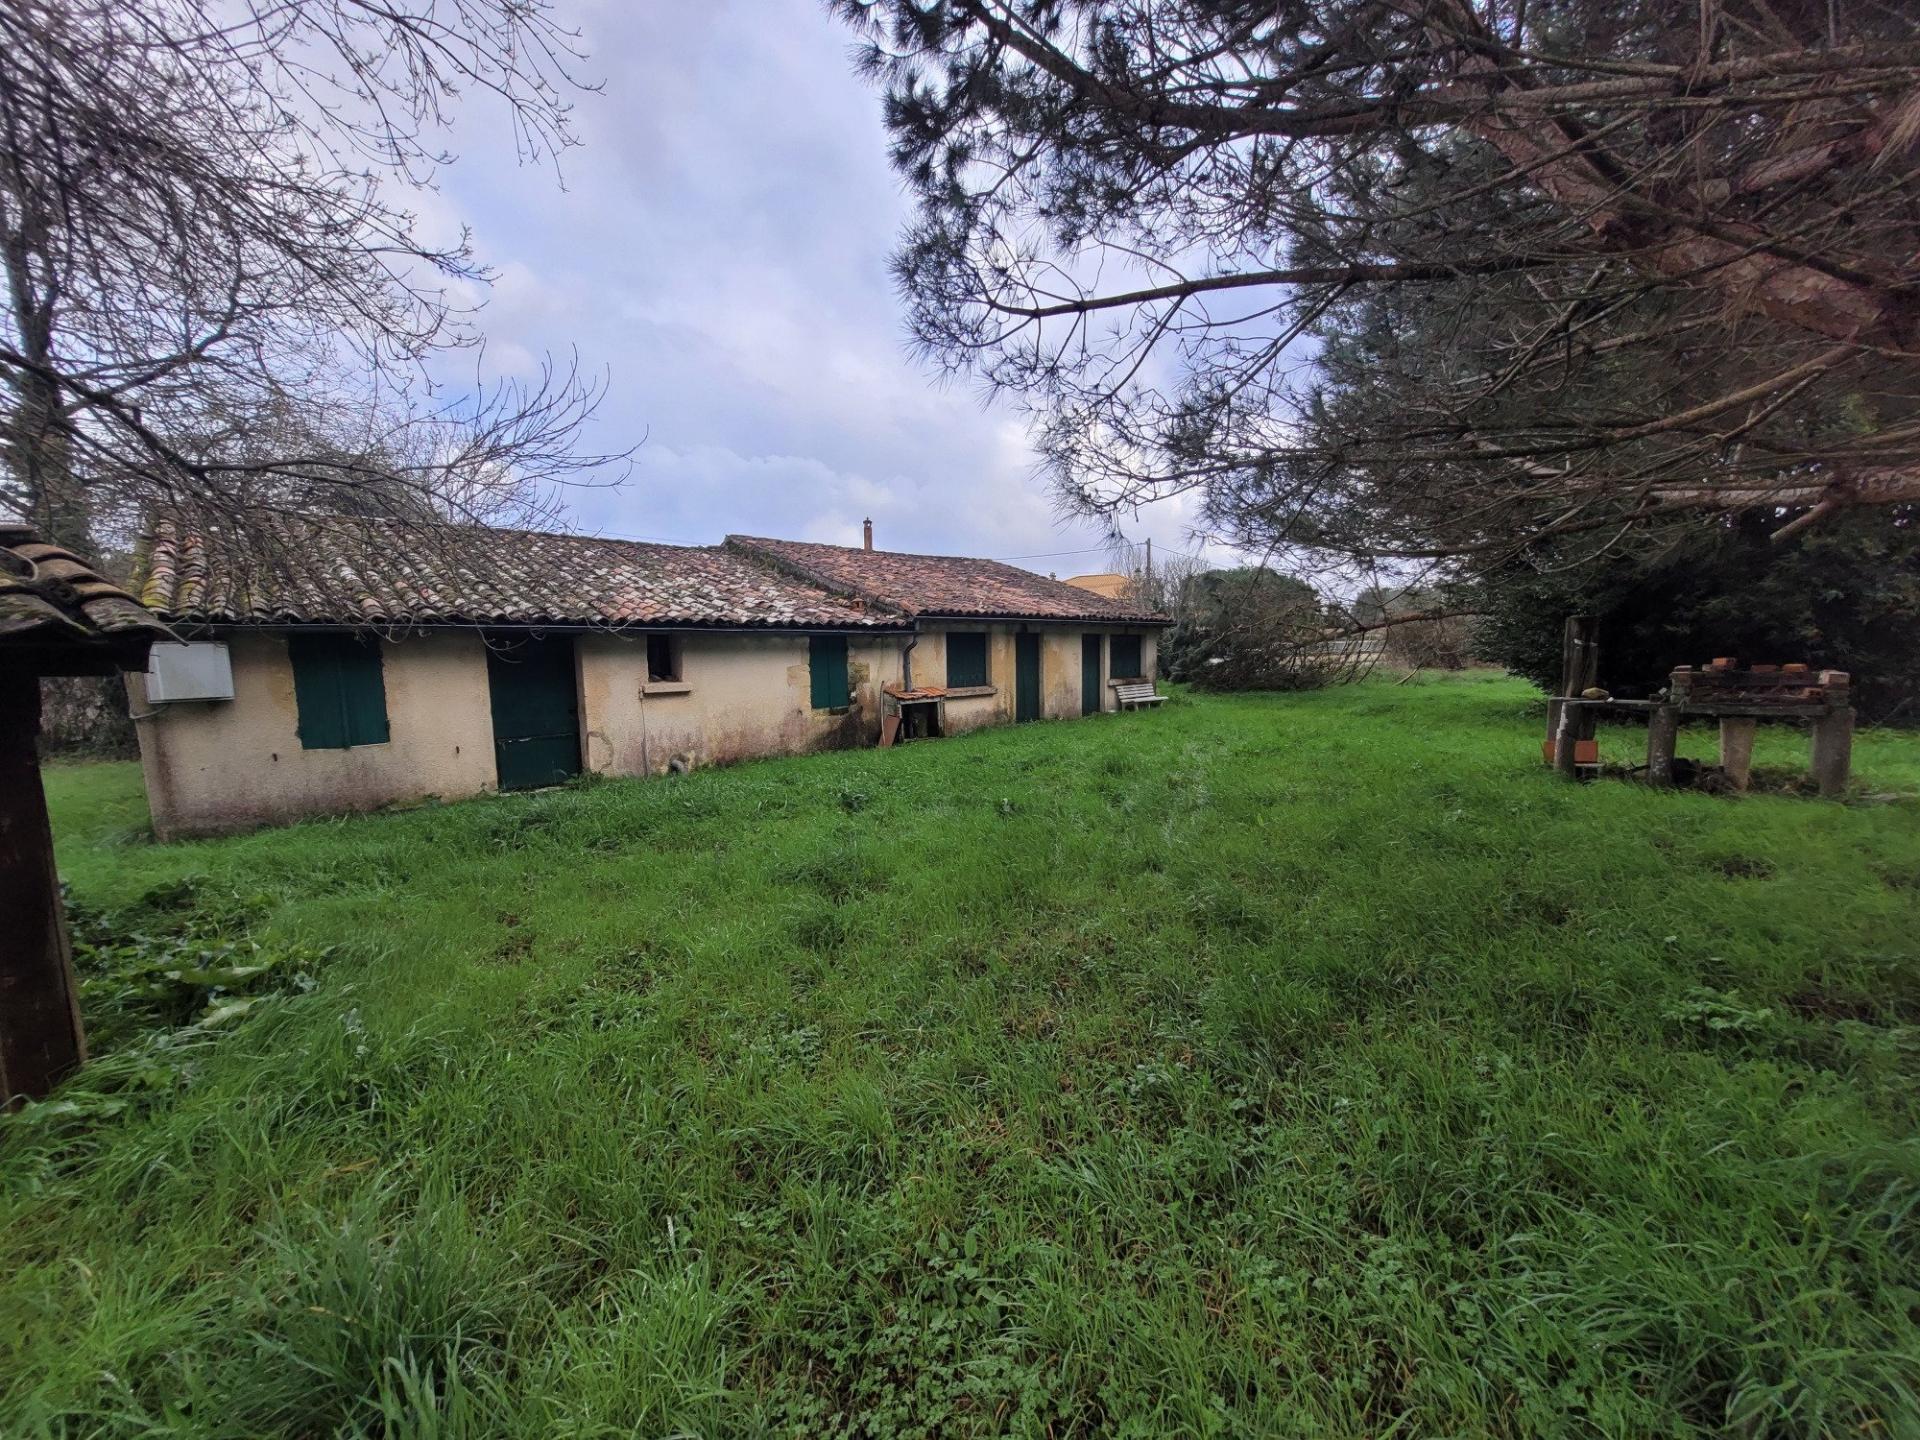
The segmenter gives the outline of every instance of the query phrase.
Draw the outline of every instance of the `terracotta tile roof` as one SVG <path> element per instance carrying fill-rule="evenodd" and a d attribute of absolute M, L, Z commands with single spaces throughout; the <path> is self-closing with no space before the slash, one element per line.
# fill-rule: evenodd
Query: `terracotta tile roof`
<path fill-rule="evenodd" d="M 802 581 L 724 547 L 685 547 L 529 531 L 333 516 L 283 514 L 250 522 L 244 538 L 226 524 L 167 517 L 154 522 L 137 567 L 140 599 L 167 619 L 188 624 L 474 624 L 685 625 L 870 629 L 902 628 L 902 618 Z"/>
<path fill-rule="evenodd" d="M 63 674 L 141 667 L 146 649 L 154 640 L 175 638 L 159 619 L 71 551 L 43 541 L 30 526 L 0 519 L 0 650 L 9 665 L 25 663 L 32 673 Z"/>
<path fill-rule="evenodd" d="M 860 596 L 906 615 L 1120 622 L 1167 624 L 1167 618 L 1124 600 L 1113 599 L 1000 562 L 974 558 L 922 555 L 745 536 L 728 536 L 727 545 L 739 553 L 766 558 L 790 574 L 844 594 Z"/>

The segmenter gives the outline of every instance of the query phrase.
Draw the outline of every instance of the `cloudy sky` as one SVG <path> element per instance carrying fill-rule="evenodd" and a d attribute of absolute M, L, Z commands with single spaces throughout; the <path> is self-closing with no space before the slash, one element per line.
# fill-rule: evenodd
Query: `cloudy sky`
<path fill-rule="evenodd" d="M 514 166 L 509 135 L 482 106 L 465 113 L 453 140 L 460 156 L 429 205 L 435 223 L 471 223 L 479 254 L 501 277 L 481 318 L 493 372 L 528 371 L 542 353 L 578 350 L 584 365 L 606 370 L 610 389 L 590 444 L 612 449 L 642 441 L 633 475 L 619 491 L 574 491 L 568 498 L 572 526 L 592 533 L 708 544 L 733 531 L 858 544 L 862 517 L 872 516 L 881 547 L 1003 557 L 1063 575 L 1105 568 L 1099 527 L 1058 519 L 1012 404 L 985 405 L 968 384 L 943 383 L 911 355 L 886 263 L 907 206 L 888 164 L 878 98 L 848 64 L 851 35 L 812 0 L 566 0 L 565 13 L 584 27 L 604 92 L 579 99 L 579 146 L 563 158 L 564 191 L 549 168 Z M 1191 549 L 1181 514 L 1169 509 L 1126 518 L 1123 529 L 1162 552 Z"/>

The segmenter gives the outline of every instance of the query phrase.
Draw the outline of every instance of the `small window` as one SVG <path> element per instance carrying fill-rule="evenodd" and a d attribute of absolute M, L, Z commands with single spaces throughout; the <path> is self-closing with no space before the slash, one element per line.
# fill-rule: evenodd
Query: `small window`
<path fill-rule="evenodd" d="M 387 743 L 390 739 L 379 641 L 341 634 L 295 635 L 288 637 L 288 652 L 293 671 L 300 744 L 306 749 L 336 749 Z"/>
<path fill-rule="evenodd" d="M 1110 672 L 1113 679 L 1143 678 L 1141 637 L 1137 635 L 1116 635 L 1111 636 L 1110 647 Z"/>
<path fill-rule="evenodd" d="M 987 634 L 978 632 L 950 632 L 946 638 L 947 672 L 946 686 L 953 688 L 985 686 L 989 684 Z"/>
<path fill-rule="evenodd" d="M 842 635 L 817 635 L 809 637 L 809 658 L 811 705 L 815 710 L 846 708 L 850 704 L 847 639 Z"/>
<path fill-rule="evenodd" d="M 647 638 L 647 678 L 649 682 L 675 682 L 681 679 L 681 656 L 680 645 L 675 637 L 664 634 L 650 634 Z"/>

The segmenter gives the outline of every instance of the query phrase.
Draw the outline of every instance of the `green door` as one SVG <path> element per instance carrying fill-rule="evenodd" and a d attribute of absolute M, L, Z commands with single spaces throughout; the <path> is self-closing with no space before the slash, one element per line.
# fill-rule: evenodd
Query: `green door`
<path fill-rule="evenodd" d="M 1101 661 L 1102 643 L 1100 635 L 1088 633 L 1082 636 L 1082 713 L 1087 716 L 1101 711 Z"/>
<path fill-rule="evenodd" d="M 499 787 L 504 790 L 551 785 L 575 776 L 580 770 L 578 714 L 573 640 L 568 637 L 502 639 L 496 635 L 488 640 L 488 664 L 491 706 Z"/>
<path fill-rule="evenodd" d="M 1028 633 L 1016 635 L 1015 722 L 1035 721 L 1040 717 L 1041 662 L 1039 634 Z"/>

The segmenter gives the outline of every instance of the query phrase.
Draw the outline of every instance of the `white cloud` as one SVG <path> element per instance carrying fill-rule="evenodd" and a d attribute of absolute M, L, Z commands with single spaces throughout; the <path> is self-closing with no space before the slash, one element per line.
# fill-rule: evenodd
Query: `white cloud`
<path fill-rule="evenodd" d="M 860 520 L 871 515 L 884 547 L 1019 556 L 1100 546 L 1099 526 L 1059 522 L 1019 420 L 1007 407 L 984 408 L 966 386 L 941 386 L 910 359 L 887 261 L 905 206 L 887 166 L 878 102 L 846 62 L 850 35 L 814 7 L 785 0 L 716 0 L 696 6 L 576 3 L 607 88 L 577 107 L 584 146 L 563 156 L 564 191 L 549 168 L 516 166 L 504 126 L 482 106 L 461 117 L 460 160 L 432 202 L 434 231 L 469 220 L 480 255 L 501 277 L 480 322 L 488 337 L 484 374 L 526 376 L 541 353 L 578 354 L 610 387 L 591 444 L 612 449 L 646 438 L 633 479 L 620 492 L 578 491 L 567 497 L 582 529 L 706 544 L 731 530 L 858 543 Z M 1126 522 L 1128 533 L 1184 549 L 1182 510 L 1173 506 Z M 1098 551 L 1026 562 L 1064 574 L 1103 565 Z"/>

